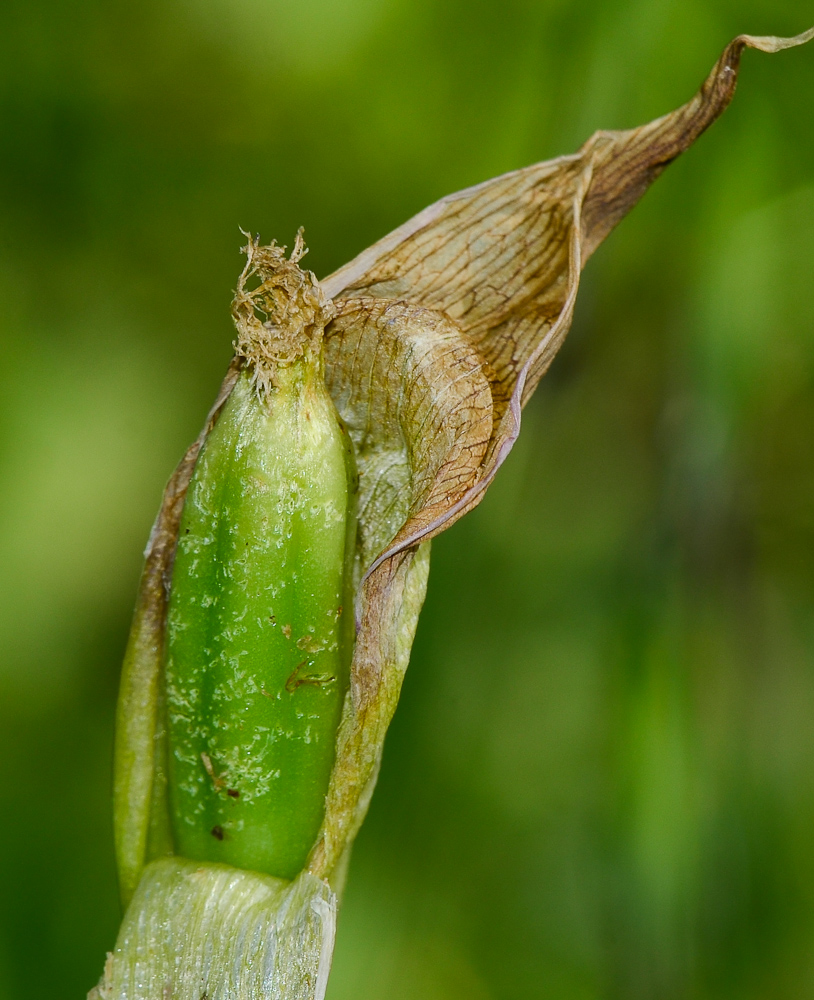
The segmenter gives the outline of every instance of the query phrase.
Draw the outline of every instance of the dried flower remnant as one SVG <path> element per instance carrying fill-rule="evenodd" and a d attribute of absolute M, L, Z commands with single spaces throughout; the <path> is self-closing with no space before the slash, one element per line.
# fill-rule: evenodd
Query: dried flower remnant
<path fill-rule="evenodd" d="M 117 849 L 124 896 L 128 899 L 141 881 L 98 995 L 159 997 L 159 983 L 171 982 L 174 996 L 198 1000 L 235 961 L 236 938 L 258 899 L 269 936 L 252 958 L 254 970 L 275 950 L 274 971 L 260 996 L 323 997 L 330 960 L 336 893 L 340 891 L 352 841 L 364 817 L 376 778 L 385 733 L 396 704 L 426 584 L 430 539 L 477 504 L 517 438 L 522 408 L 568 333 L 583 264 L 658 175 L 722 113 L 733 96 L 743 48 L 774 52 L 811 40 L 814 30 L 792 39 L 740 37 L 728 45 L 696 97 L 676 111 L 632 131 L 595 133 L 578 153 L 522 169 L 440 200 L 320 283 L 312 306 L 336 311 L 325 330 L 324 361 L 327 389 L 353 441 L 359 476 L 358 532 L 354 564 L 356 640 L 322 823 L 303 873 L 290 885 L 240 871 L 226 890 L 219 869 L 189 871 L 182 860 L 153 860 L 173 850 L 161 814 L 165 783 L 160 699 L 167 593 L 185 494 L 200 450 L 237 384 L 251 343 L 241 343 L 205 427 L 170 481 L 151 540 L 123 674 L 117 733 L 116 798 Z M 174 927 L 206 887 L 219 933 L 202 928 L 211 982 L 201 983 L 194 954 L 180 963 L 171 932 L 149 949 L 149 926 Z M 236 896 L 234 930 L 222 922 L 230 893 Z M 136 960 L 147 992 L 134 992 L 132 971 Z M 237 309 L 249 324 L 267 322 L 261 312 Z M 247 985 L 227 995 L 254 996 Z M 297 955 L 282 969 L 279 955 Z M 280 629 L 290 639 L 290 622 Z"/>

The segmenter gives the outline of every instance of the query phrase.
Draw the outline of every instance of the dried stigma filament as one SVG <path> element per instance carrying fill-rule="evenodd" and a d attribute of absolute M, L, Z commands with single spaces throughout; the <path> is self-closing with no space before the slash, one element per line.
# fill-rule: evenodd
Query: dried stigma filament
<path fill-rule="evenodd" d="M 166 693 L 169 745 L 168 775 L 171 824 L 176 854 L 195 860 L 212 861 L 292 879 L 303 867 L 322 820 L 353 643 L 351 574 L 355 527 L 355 472 L 350 442 L 324 385 L 321 357 L 322 332 L 332 313 L 314 277 L 297 266 L 303 251 L 300 236 L 289 261 L 278 246 L 262 247 L 251 241 L 233 310 L 238 329 L 237 353 L 245 359 L 244 369 L 200 453 L 186 497 L 171 584 L 166 639 Z M 260 286 L 247 292 L 246 282 L 257 276 Z"/>

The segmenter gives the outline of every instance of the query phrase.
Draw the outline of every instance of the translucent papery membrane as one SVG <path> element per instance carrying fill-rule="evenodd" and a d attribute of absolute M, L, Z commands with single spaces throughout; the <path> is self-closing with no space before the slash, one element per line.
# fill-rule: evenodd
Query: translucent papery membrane
<path fill-rule="evenodd" d="M 122 926 L 116 950 L 109 958 L 102 981 L 90 995 L 89 1000 L 203 1000 L 260 1000 L 322 1000 L 326 992 L 335 932 L 336 896 L 324 882 L 305 872 L 292 882 L 218 865 L 204 865 L 173 858 L 148 864 Z"/>

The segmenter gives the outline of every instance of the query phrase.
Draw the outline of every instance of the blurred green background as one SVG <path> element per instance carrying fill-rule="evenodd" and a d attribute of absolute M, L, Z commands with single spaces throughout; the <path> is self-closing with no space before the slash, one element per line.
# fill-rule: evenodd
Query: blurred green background
<path fill-rule="evenodd" d="M 814 46 L 773 56 L 747 52 L 734 106 L 659 182 L 589 263 L 572 335 L 527 410 L 523 436 L 483 505 L 435 543 L 429 594 L 371 813 L 358 842 L 341 920 L 329 1000 L 814 998 Z M 739 32 L 793 34 L 814 23 L 814 7 L 794 0 L 265 0 L 1 0 L 0 30 L 0 1000 L 80 997 L 95 982 L 118 926 L 110 812 L 112 719 L 119 667 L 146 538 L 167 476 L 204 418 L 230 354 L 229 300 L 241 262 L 239 225 L 288 243 L 304 223 L 313 270 L 323 276 L 437 197 L 510 169 L 576 149 L 594 129 L 635 126 L 688 100 L 728 40 Z"/>

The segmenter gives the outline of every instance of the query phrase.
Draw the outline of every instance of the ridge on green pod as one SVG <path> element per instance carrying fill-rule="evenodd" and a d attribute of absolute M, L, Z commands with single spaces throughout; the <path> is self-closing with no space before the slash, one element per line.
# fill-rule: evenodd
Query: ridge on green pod
<path fill-rule="evenodd" d="M 218 862 L 291 879 L 303 868 L 323 818 L 338 726 L 347 689 L 354 634 L 352 579 L 356 477 L 351 443 L 324 384 L 321 353 L 322 333 L 333 312 L 313 275 L 297 266 L 304 252 L 300 233 L 289 260 L 280 246 L 261 247 L 252 239 L 232 309 L 239 335 L 234 348 L 245 365 L 198 457 L 185 500 L 171 582 L 167 620 L 165 664 L 170 822 L 176 854 L 198 861 Z M 249 290 L 246 283 L 257 277 L 260 285 Z"/>

